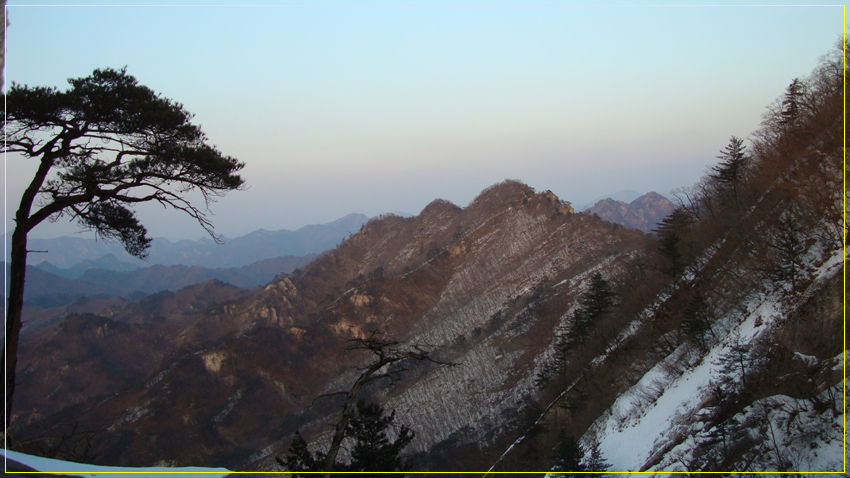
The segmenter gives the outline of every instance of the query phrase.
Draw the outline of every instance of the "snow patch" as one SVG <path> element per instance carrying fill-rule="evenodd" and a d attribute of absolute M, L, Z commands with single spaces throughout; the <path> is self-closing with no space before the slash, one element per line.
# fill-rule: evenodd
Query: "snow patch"
<path fill-rule="evenodd" d="M 41 472 L 56 474 L 71 474 L 91 478 L 106 474 L 110 477 L 145 478 L 153 478 L 165 473 L 173 474 L 178 473 L 200 473 L 212 478 L 225 477 L 233 472 L 223 468 L 181 467 L 159 467 L 141 468 L 98 466 L 69 462 L 33 456 L 13 451 L 4 450 L 4 457 L 28 466 Z"/>

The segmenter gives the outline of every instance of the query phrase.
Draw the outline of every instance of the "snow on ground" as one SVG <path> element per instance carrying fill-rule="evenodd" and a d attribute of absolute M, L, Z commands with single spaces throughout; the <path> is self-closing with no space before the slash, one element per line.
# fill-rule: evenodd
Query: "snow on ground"
<path fill-rule="evenodd" d="M 78 476 L 94 478 L 100 475 L 105 475 L 110 478 L 123 476 L 135 478 L 153 477 L 163 474 L 173 474 L 182 473 L 203 474 L 212 478 L 223 477 L 234 472 L 223 468 L 179 467 L 162 467 L 138 468 L 98 466 L 61 461 L 28 455 L 12 451 L 4 450 L 4 454 L 7 458 L 28 466 L 41 472 L 57 474 L 72 474 Z"/>
<path fill-rule="evenodd" d="M 675 460 L 675 456 L 687 455 L 695 445 L 694 438 L 704 426 L 695 416 L 707 399 L 721 384 L 736 381 L 736 377 L 724 377 L 717 360 L 735 344 L 749 343 L 766 331 L 782 316 L 782 290 L 774 293 L 752 298 L 745 317 L 726 316 L 725 336 L 696 364 L 677 377 L 672 377 L 666 371 L 664 363 L 677 360 L 686 351 L 679 349 L 653 368 L 634 386 L 619 397 L 609 410 L 593 424 L 584 438 L 585 444 L 597 444 L 603 456 L 612 466 L 611 471 L 637 471 L 650 464 L 650 470 L 662 472 L 685 471 Z M 842 443 L 839 437 L 820 444 L 810 441 L 805 443 L 819 448 L 821 458 L 814 460 L 795 458 L 795 465 L 803 465 L 798 470 L 824 471 L 841 470 L 842 449 L 834 449 Z M 844 259 L 844 253 L 839 253 L 824 263 L 815 274 L 820 282 L 837 272 Z M 793 399 L 778 396 L 772 397 L 774 408 L 780 405 L 789 408 Z M 834 429 L 845 416 L 841 415 L 834 424 L 819 423 L 820 429 Z M 784 416 L 778 412 L 769 417 L 771 421 L 783 421 Z M 785 444 L 793 452 L 796 448 L 790 435 Z M 811 435 L 812 426 L 806 426 L 807 431 L 799 430 L 802 435 Z M 812 423 L 825 420 L 812 414 Z M 801 450 L 795 452 L 801 456 L 810 450 Z M 837 456 L 837 469 L 832 466 Z M 805 361 L 809 357 L 799 357 Z"/>

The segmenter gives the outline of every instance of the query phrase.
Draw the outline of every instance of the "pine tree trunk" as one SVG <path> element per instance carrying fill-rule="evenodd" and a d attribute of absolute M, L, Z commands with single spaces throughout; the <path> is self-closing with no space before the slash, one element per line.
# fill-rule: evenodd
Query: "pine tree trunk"
<path fill-rule="evenodd" d="M 4 355 L 5 359 L 5 427 L 7 431 L 11 420 L 12 401 L 15 388 L 15 379 L 19 339 L 22 322 L 22 313 L 24 297 L 24 285 L 26 269 L 27 245 L 27 231 L 19 227 L 13 232 L 8 281 L 8 291 L 6 308 L 5 341 Z"/>

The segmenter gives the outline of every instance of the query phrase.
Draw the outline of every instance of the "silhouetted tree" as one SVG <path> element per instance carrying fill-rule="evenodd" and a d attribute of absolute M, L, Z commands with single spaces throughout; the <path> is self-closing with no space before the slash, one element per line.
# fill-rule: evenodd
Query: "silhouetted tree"
<path fill-rule="evenodd" d="M 351 452 L 351 461 L 347 467 L 347 471 L 364 472 L 362 471 L 381 472 L 406 471 L 409 467 L 409 462 L 399 456 L 401 452 L 414 438 L 414 433 L 405 425 L 401 425 L 396 433 L 396 439 L 391 441 L 387 433 L 394 425 L 395 411 L 385 415 L 384 408 L 377 404 L 368 404 L 362 400 L 357 403 L 357 414 L 350 420 L 346 434 L 355 441 Z"/>
<path fill-rule="evenodd" d="M 27 234 L 45 220 L 55 221 L 66 215 L 100 237 L 121 242 L 130 254 L 144 259 L 150 243 L 145 227 L 139 223 L 132 208 L 137 203 L 152 201 L 184 212 L 194 219 L 216 240 L 211 223 L 203 211 L 189 202 L 186 193 L 199 191 L 207 206 L 217 197 L 242 187 L 245 181 L 236 173 L 245 165 L 207 144 L 206 137 L 198 126 L 191 124 L 192 115 L 180 105 L 155 93 L 122 70 L 95 70 L 91 76 L 69 80 L 70 88 L 64 91 L 49 87 L 32 87 L 13 84 L 5 97 L 6 139 L 3 152 L 16 153 L 38 162 L 36 173 L 26 188 L 15 216 L 15 229 L 12 235 L 6 319 L 6 418 L 10 418 L 23 302 L 27 251 Z"/>
<path fill-rule="evenodd" d="M 276 456 L 276 460 L 286 471 L 293 472 L 294 477 L 306 477 L 311 475 L 296 473 L 299 472 L 314 472 L 321 471 L 325 456 L 320 451 L 315 455 L 309 451 L 306 441 L 304 440 L 299 431 L 295 431 L 295 436 L 285 459 L 281 459 Z"/>
<path fill-rule="evenodd" d="M 664 273 L 675 278 L 683 272 L 684 266 L 681 260 L 682 254 L 680 251 L 681 237 L 675 233 L 670 233 L 660 238 L 658 250 L 667 263 L 662 269 Z"/>
<path fill-rule="evenodd" d="M 602 473 L 606 472 L 611 466 L 602 456 L 601 451 L 596 447 L 592 447 L 590 454 L 586 458 L 584 465 L 585 469 L 589 472 Z"/>
<path fill-rule="evenodd" d="M 603 474 L 611 465 L 605 461 L 597 447 L 593 447 L 589 454 L 580 443 L 574 437 L 567 437 L 562 439 L 555 449 L 556 462 L 551 471 L 563 477 L 573 478 L 582 476 L 582 472 L 591 472 Z"/>
<path fill-rule="evenodd" d="M 567 437 L 560 442 L 555 450 L 556 462 L 550 471 L 559 473 L 562 477 L 572 477 L 578 475 L 569 472 L 580 472 L 585 471 L 581 463 L 585 455 L 585 451 L 575 438 L 571 437 Z"/>
<path fill-rule="evenodd" d="M 427 361 L 443 365 L 456 365 L 452 363 L 438 361 L 432 358 L 430 352 L 417 345 L 402 345 L 398 341 L 382 339 L 376 330 L 369 337 L 350 339 L 346 351 L 367 351 L 372 353 L 374 360 L 364 367 L 360 368 L 361 373 L 350 389 L 345 391 L 322 395 L 318 398 L 340 395 L 345 397 L 342 414 L 336 425 L 329 449 L 325 457 L 320 471 L 331 472 L 337 468 L 336 460 L 341 444 L 351 430 L 351 423 L 358 415 L 359 409 L 357 405 L 359 394 L 364 387 L 381 379 L 395 380 L 404 369 L 399 367 L 391 371 L 389 365 L 399 365 L 411 361 Z"/>
<path fill-rule="evenodd" d="M 659 245 L 658 250 L 667 263 L 661 267 L 662 272 L 675 278 L 683 272 L 685 267 L 685 262 L 683 259 L 682 241 L 683 242 L 682 236 L 687 229 L 693 224 L 693 218 L 684 207 L 678 207 L 665 217 L 652 232 L 658 239 Z"/>
<path fill-rule="evenodd" d="M 749 160 L 745 147 L 742 139 L 732 136 L 730 142 L 717 158 L 720 159 L 720 163 L 712 167 L 712 171 L 709 176 L 718 184 L 720 194 L 731 194 L 735 201 L 738 197 L 740 185 L 743 179 Z"/>
<path fill-rule="evenodd" d="M 395 411 L 387 415 L 380 405 L 359 400 L 356 406 L 356 413 L 350 418 L 343 437 L 354 442 L 350 447 L 350 463 L 334 462 L 331 471 L 372 472 L 385 472 L 404 471 L 409 468 L 409 463 L 400 456 L 401 451 L 413 440 L 414 434 L 405 424 L 398 427 L 395 440 L 390 440 L 388 431 L 395 427 Z M 301 434 L 297 430 L 286 458 L 275 457 L 278 464 L 298 477 L 305 477 L 310 475 L 301 472 L 316 472 L 325 471 L 327 455 L 321 452 L 311 453 Z"/>
<path fill-rule="evenodd" d="M 781 103 L 781 122 L 786 128 L 797 125 L 801 118 L 802 114 L 802 102 L 805 90 L 805 85 L 801 82 L 799 78 L 795 78 L 787 88 Z"/>

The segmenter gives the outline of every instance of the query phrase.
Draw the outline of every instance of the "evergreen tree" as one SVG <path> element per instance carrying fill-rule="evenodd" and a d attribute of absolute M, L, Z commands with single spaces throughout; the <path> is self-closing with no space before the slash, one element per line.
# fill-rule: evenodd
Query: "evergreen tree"
<path fill-rule="evenodd" d="M 574 437 L 565 437 L 558 445 L 555 450 L 556 462 L 551 471 L 563 477 L 577 478 L 581 476 L 580 472 L 590 472 L 604 474 L 611 465 L 606 462 L 599 451 L 598 447 L 594 447 L 588 452 Z"/>
<path fill-rule="evenodd" d="M 781 217 L 778 230 L 771 241 L 771 247 L 775 252 L 775 264 L 770 272 L 770 278 L 775 281 L 788 281 L 795 287 L 803 266 L 802 257 L 806 250 L 805 235 L 791 213 L 786 211 Z"/>
<path fill-rule="evenodd" d="M 787 88 L 781 104 L 781 124 L 786 128 L 794 126 L 800 122 L 802 114 L 802 102 L 805 89 L 805 85 L 796 77 Z"/>
<path fill-rule="evenodd" d="M 414 434 L 405 424 L 399 427 L 394 441 L 390 440 L 387 433 L 389 429 L 395 426 L 395 411 L 386 416 L 383 407 L 377 404 L 368 404 L 360 399 L 356 406 L 356 413 L 349 421 L 345 430 L 345 439 L 355 442 L 350 447 L 350 462 L 346 464 L 338 462 L 334 463 L 331 471 L 376 472 L 406 471 L 410 464 L 399 456 L 401 452 L 414 438 Z M 315 472 L 324 471 L 327 454 L 322 452 L 312 453 L 300 433 L 296 431 L 295 437 L 285 458 L 275 458 L 279 465 L 289 472 L 293 472 L 297 478 L 310 476 L 299 472 Z"/>
<path fill-rule="evenodd" d="M 720 164 L 713 166 L 710 176 L 718 186 L 721 194 L 727 193 L 731 193 L 736 200 L 739 192 L 739 186 L 742 181 L 749 159 L 742 139 L 732 136 L 730 142 L 717 158 L 721 160 Z"/>
<path fill-rule="evenodd" d="M 675 209 L 665 217 L 661 221 L 653 232 L 659 238 L 669 234 L 676 234 L 681 235 L 683 231 L 684 231 L 693 225 L 694 221 L 693 216 L 689 213 L 685 207 L 680 206 Z"/>
<path fill-rule="evenodd" d="M 665 274 L 675 277 L 679 276 L 685 269 L 685 264 L 683 260 L 682 243 L 682 235 L 693 223 L 692 217 L 688 213 L 682 206 L 674 210 L 661 221 L 652 233 L 658 238 L 659 246 L 658 250 L 666 260 L 667 264 L 662 270 Z"/>
<path fill-rule="evenodd" d="M 590 333 L 593 325 L 609 310 L 613 303 L 613 295 L 608 284 L 598 272 L 592 277 L 589 290 L 582 298 L 582 307 L 574 315 L 573 327 L 571 331 L 572 341 L 572 346 L 583 344 Z"/>
<path fill-rule="evenodd" d="M 704 350 L 708 349 L 707 338 L 707 334 L 713 334 L 711 327 L 712 318 L 708 304 L 704 296 L 700 291 L 696 291 L 684 311 L 681 327 L 682 331 L 688 339 Z"/>
<path fill-rule="evenodd" d="M 572 315 L 571 326 L 567 329 L 559 329 L 556 333 L 554 340 L 555 353 L 551 361 L 544 363 L 542 371 L 536 376 L 535 383 L 539 388 L 543 388 L 551 378 L 563 372 L 570 356 L 574 350 L 584 345 L 594 326 L 600 318 L 606 314 L 613 304 L 613 294 L 608 283 L 598 272 L 592 277 L 589 289 L 581 298 L 581 307 Z"/>
<path fill-rule="evenodd" d="M 599 473 L 603 473 L 607 471 L 611 466 L 603 457 L 598 447 L 594 447 L 584 463 L 586 471 Z"/>
<path fill-rule="evenodd" d="M 567 478 L 580 476 L 579 474 L 571 472 L 580 472 L 587 471 L 581 463 L 586 451 L 574 437 L 567 437 L 558 444 L 555 450 L 556 460 L 555 464 L 550 471 L 556 472 L 561 476 Z"/>
<path fill-rule="evenodd" d="M 613 303 L 613 294 L 607 281 L 605 281 L 601 274 L 597 273 L 592 278 L 590 288 L 582 301 L 583 309 L 588 316 L 593 319 L 598 319 L 608 311 Z"/>
<path fill-rule="evenodd" d="M 357 415 L 352 418 L 348 425 L 347 434 L 355 442 L 351 452 L 351 462 L 346 468 L 350 471 L 392 472 L 397 471 L 406 471 L 409 467 L 409 463 L 400 457 L 400 452 L 414 439 L 414 434 L 406 425 L 400 425 L 395 441 L 390 441 L 387 432 L 393 425 L 395 418 L 395 412 L 385 415 L 383 407 L 377 404 L 368 404 L 362 400 L 357 403 Z"/>
<path fill-rule="evenodd" d="M 741 343 L 733 345 L 713 363 L 720 366 L 718 372 L 724 374 L 735 374 L 739 376 L 741 380 L 743 388 L 747 389 L 747 377 L 750 371 L 751 363 L 755 361 L 750 354 L 750 345 Z"/>
<path fill-rule="evenodd" d="M 682 256 L 680 249 L 681 238 L 677 233 L 672 233 L 659 238 L 659 246 L 658 250 L 667 261 L 667 265 L 661 270 L 666 274 L 674 278 L 680 275 L 685 270 L 681 260 Z"/>
<path fill-rule="evenodd" d="M 196 193 L 208 207 L 216 198 L 244 187 L 244 180 L 238 173 L 245 165 L 234 158 L 224 155 L 208 142 L 200 127 L 191 123 L 192 115 L 179 104 L 142 85 L 124 70 L 107 69 L 96 69 L 90 76 L 68 80 L 70 87 L 65 92 L 53 87 L 32 87 L 13 84 L 5 96 L 6 134 L 3 153 L 17 153 L 35 163 L 36 172 L 23 193 L 15 218 L 15 229 L 11 236 L 5 333 L 6 383 L 6 420 L 11 417 L 24 296 L 29 233 L 42 222 L 70 218 L 102 239 L 120 242 L 129 254 L 145 259 L 151 241 L 133 209 L 140 203 L 151 202 L 186 213 L 219 242 L 205 208 L 191 203 L 190 198 Z"/>
<path fill-rule="evenodd" d="M 321 471 L 324 460 L 323 454 L 319 453 L 315 457 L 309 450 L 306 442 L 297 430 L 296 431 L 295 436 L 288 453 L 285 459 L 276 458 L 277 463 L 284 468 L 284 470 L 291 472 L 312 472 Z M 293 476 L 301 478 L 311 476 L 306 474 L 293 473 Z"/>

